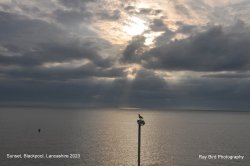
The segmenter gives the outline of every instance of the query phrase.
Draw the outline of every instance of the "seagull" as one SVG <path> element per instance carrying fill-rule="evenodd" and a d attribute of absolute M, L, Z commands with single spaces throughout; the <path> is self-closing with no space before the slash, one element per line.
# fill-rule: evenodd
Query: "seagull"
<path fill-rule="evenodd" d="M 144 118 L 139 114 L 138 115 L 140 119 L 142 119 Z"/>

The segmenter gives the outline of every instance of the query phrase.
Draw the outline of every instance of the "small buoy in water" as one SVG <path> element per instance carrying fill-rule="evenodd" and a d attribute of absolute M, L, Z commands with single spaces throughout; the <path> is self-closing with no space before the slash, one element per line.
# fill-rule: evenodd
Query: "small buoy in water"
<path fill-rule="evenodd" d="M 40 127 L 38 130 L 39 134 L 41 131 Z"/>

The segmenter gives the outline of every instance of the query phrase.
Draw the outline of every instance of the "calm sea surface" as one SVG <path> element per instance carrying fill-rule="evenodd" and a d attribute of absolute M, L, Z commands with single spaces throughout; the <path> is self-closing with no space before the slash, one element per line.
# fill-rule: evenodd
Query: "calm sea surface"
<path fill-rule="evenodd" d="M 0 166 L 63 166 L 135 166 L 137 163 L 137 113 L 141 113 L 146 121 L 146 125 L 142 127 L 141 165 L 146 166 L 232 166 L 250 166 L 250 113 L 244 112 L 226 112 L 204 111 L 159 111 L 151 110 L 147 111 L 143 110 L 84 110 L 29 108 L 0 108 Z M 7 159 L 6 154 L 80 154 L 80 159 Z M 208 160 L 199 159 L 199 155 L 240 155 L 244 156 L 244 160 L 224 160 L 220 159 Z M 38 132 L 38 128 L 41 128 L 41 133 Z"/>

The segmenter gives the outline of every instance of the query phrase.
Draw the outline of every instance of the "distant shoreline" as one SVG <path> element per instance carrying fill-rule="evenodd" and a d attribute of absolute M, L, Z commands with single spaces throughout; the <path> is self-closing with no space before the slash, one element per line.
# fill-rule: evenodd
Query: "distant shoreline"
<path fill-rule="evenodd" d="M 213 108 L 189 108 L 191 107 L 183 108 L 184 107 L 176 108 L 170 108 L 172 107 L 167 108 L 163 108 L 145 107 L 124 107 L 116 106 L 118 107 L 100 106 L 85 106 L 77 104 L 55 104 L 35 103 L 28 103 L 30 104 L 24 103 L 0 103 L 0 108 L 34 108 L 41 109 L 45 108 L 50 109 L 61 109 L 68 110 L 66 109 L 78 110 L 82 109 L 87 110 L 85 109 L 96 110 L 104 110 L 102 109 L 109 110 L 125 110 L 132 111 L 141 110 L 145 111 L 149 110 L 162 111 L 191 111 L 204 112 L 202 111 L 211 112 L 250 112 L 250 108 L 249 110 L 243 109 L 238 109 L 217 108 L 219 109 Z"/>

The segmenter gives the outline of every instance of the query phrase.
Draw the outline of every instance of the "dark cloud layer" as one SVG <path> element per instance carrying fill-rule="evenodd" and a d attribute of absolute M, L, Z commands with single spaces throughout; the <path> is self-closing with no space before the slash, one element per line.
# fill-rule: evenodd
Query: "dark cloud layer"
<path fill-rule="evenodd" d="M 3 72 L 3 76 L 10 79 L 29 79 L 38 80 L 65 81 L 75 79 L 81 79 L 91 77 L 99 77 L 108 78 L 121 77 L 124 75 L 123 68 L 118 68 L 104 69 L 96 66 L 96 65 L 89 63 L 76 68 L 58 67 L 47 68 L 41 67 L 18 68 L 12 69 L 7 69 Z"/>
<path fill-rule="evenodd" d="M 145 67 L 150 68 L 170 70 L 210 71 L 244 71 L 250 69 L 250 50 L 249 46 L 250 42 L 250 29 L 248 28 L 238 26 L 230 29 L 225 29 L 219 26 L 210 29 L 205 32 L 189 37 L 186 39 L 177 40 L 161 46 L 154 48 L 145 54 L 144 58 L 148 59 L 145 64 L 144 63 Z"/>
<path fill-rule="evenodd" d="M 168 16 L 160 17 L 165 13 L 159 8 L 140 8 L 129 3 L 121 8 L 106 8 L 91 10 L 90 6 L 101 1 L 83 0 L 58 0 L 53 3 L 58 7 L 44 15 L 47 17 L 37 18 L 42 12 L 42 8 L 33 8 L 18 2 L 20 12 L 16 12 L 11 4 L 1 4 L 0 21 L 0 103 L 34 103 L 67 104 L 71 105 L 78 104 L 84 106 L 123 107 L 140 107 L 155 108 L 176 107 L 248 109 L 250 96 L 250 78 L 249 74 L 250 66 L 250 27 L 242 21 L 230 26 L 219 25 L 215 26 L 211 23 L 206 26 L 191 25 L 180 21 L 175 22 L 176 30 L 171 29 L 164 19 Z M 113 49 L 114 45 L 106 40 L 91 28 L 91 24 L 97 20 L 112 22 L 120 21 L 124 14 L 135 15 L 139 18 L 147 18 L 149 26 L 147 31 L 141 35 L 132 37 L 122 51 L 114 54 Z M 206 5 L 199 1 L 200 7 L 190 2 L 189 6 L 187 4 L 173 3 L 173 7 L 185 17 L 192 17 L 191 8 L 201 13 Z M 143 34 L 161 32 L 163 33 L 155 39 L 155 45 L 149 47 L 145 44 L 146 38 Z M 174 72 L 181 72 L 186 73 L 184 78 L 176 76 Z M 179 35 L 187 35 L 182 39 L 174 38 Z M 37 17 L 31 17 L 32 12 Z"/>
<path fill-rule="evenodd" d="M 86 11 L 85 12 L 77 11 L 67 10 L 69 11 L 62 10 L 56 9 L 58 10 L 55 10 L 53 14 L 55 19 L 56 20 L 61 23 L 67 26 L 75 26 L 75 24 L 79 24 L 86 20 L 87 20 L 93 15 L 90 12 Z"/>
<path fill-rule="evenodd" d="M 48 23 L 44 21 L 33 19 L 29 19 L 26 17 L 21 15 L 4 12 L 0 12 L 0 43 L 6 45 L 17 45 L 17 47 L 21 47 L 25 46 L 27 47 L 31 47 L 36 44 L 41 43 L 47 43 L 48 41 L 52 42 L 61 41 L 66 38 L 62 30 L 54 25 Z"/>
<path fill-rule="evenodd" d="M 97 65 L 102 67 L 106 67 L 110 66 L 110 61 L 101 57 L 98 52 L 99 48 L 92 43 L 92 41 L 84 40 L 79 40 L 78 38 L 74 38 L 60 28 L 55 25 L 39 20 L 29 19 L 23 16 L 1 12 L 0 15 L 0 24 L 2 25 L 0 28 L 0 41 L 1 47 L 7 49 L 4 53 L 0 51 L 0 65 L 35 66 L 41 65 L 47 62 L 65 62 L 75 60 L 87 59 Z"/>
<path fill-rule="evenodd" d="M 137 63 L 139 62 L 141 57 L 140 56 L 141 52 L 142 54 L 142 48 L 144 47 L 145 37 L 141 36 L 138 36 L 134 37 L 126 47 L 123 53 L 123 55 L 120 60 L 121 62 L 128 63 Z"/>
<path fill-rule="evenodd" d="M 159 19 L 154 19 L 150 26 L 151 30 L 156 31 L 166 31 L 167 29 L 166 25 L 164 24 L 163 20 Z"/>
<path fill-rule="evenodd" d="M 94 79 L 89 79 L 77 82 L 45 81 L 18 81 L 18 85 L 16 80 L 2 81 L 0 87 L 0 93 L 6 95 L 0 95 L 1 102 L 6 102 L 10 101 L 15 102 L 42 102 L 72 104 L 76 103 L 87 106 L 119 106 L 142 107 L 152 107 L 157 108 L 172 107 L 195 108 L 222 108 L 241 109 L 249 107 L 249 95 L 250 90 L 249 81 L 240 81 L 236 80 L 228 82 L 224 80 L 208 79 L 188 80 L 177 86 L 167 85 L 165 81 L 150 72 L 140 71 L 137 78 L 133 81 L 129 81 L 125 79 L 119 79 L 110 82 L 102 81 L 97 81 Z"/>
<path fill-rule="evenodd" d="M 87 3 L 90 2 L 95 2 L 95 0 L 73 0 L 75 1 L 67 0 L 59 0 L 57 1 L 63 5 L 63 6 L 74 9 L 82 8 L 83 9 L 85 8 Z"/>
<path fill-rule="evenodd" d="M 224 78 L 233 79 L 239 79 L 250 78 L 250 73 L 240 72 L 236 73 L 227 73 L 211 74 L 206 74 L 201 77 L 213 78 L 217 78 L 226 79 Z"/>
<path fill-rule="evenodd" d="M 24 50 L 24 52 L 20 55 L 16 56 L 12 56 L 12 52 L 6 53 L 9 55 L 1 55 L 0 53 L 0 64 L 5 65 L 31 66 L 36 66 L 41 65 L 47 62 L 65 62 L 75 60 L 87 59 L 91 61 L 98 66 L 107 67 L 110 65 L 110 61 L 106 59 L 101 58 L 96 51 L 90 48 L 86 47 L 86 43 L 84 46 L 84 44 L 77 46 L 78 42 L 70 42 L 68 43 L 63 44 L 53 43 L 49 43 L 40 45 L 36 45 L 36 50 Z"/>

